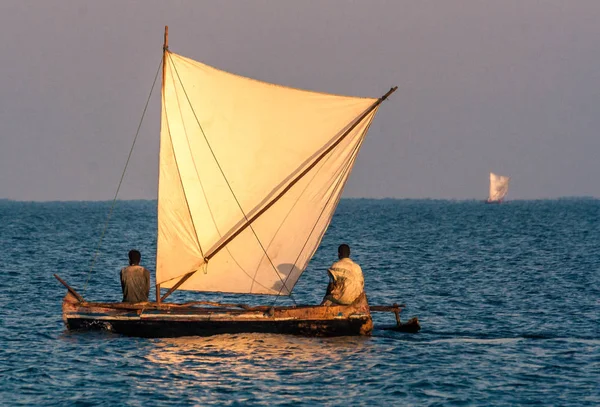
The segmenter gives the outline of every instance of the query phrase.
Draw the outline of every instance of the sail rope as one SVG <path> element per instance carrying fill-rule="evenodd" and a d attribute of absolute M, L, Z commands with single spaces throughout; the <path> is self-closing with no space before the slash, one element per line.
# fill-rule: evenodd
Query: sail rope
<path fill-rule="evenodd" d="M 288 211 L 286 215 L 282 220 L 278 228 L 277 228 L 267 246 L 267 250 L 269 248 L 283 227 L 284 224 L 300 200 L 300 198 L 308 188 L 310 184 L 319 173 L 323 167 L 332 156 L 328 156 L 321 164 L 310 180 L 309 180 L 304 188 L 300 193 L 295 201 Z M 287 283 L 290 275 L 294 268 L 297 260 L 291 266 L 290 271 L 286 277 L 285 282 Z M 293 291 L 284 285 L 282 285 L 278 292 L 277 296 L 281 295 L 281 291 L 285 288 L 289 292 Z M 255 272 L 255 277 L 259 269 L 258 266 Z"/>
<path fill-rule="evenodd" d="M 274 241 L 277 234 L 278 234 L 286 220 L 294 209 L 302 196 L 308 188 L 310 184 L 329 160 L 331 159 L 332 155 L 328 154 L 327 158 L 323 160 L 318 168 L 314 173 L 291 207 L 284 218 L 281 224 L 276 231 L 268 246 Z M 277 296 L 280 296 L 283 289 L 286 288 L 290 293 L 293 289 L 288 288 L 286 284 L 289 279 L 293 270 L 309 240 L 312 234 L 331 198 L 330 196 L 318 217 L 300 251 L 295 261 L 291 265 L 290 270 L 285 279 L 285 284 L 279 290 Z M 277 298 L 272 305 L 273 307 L 277 301 Z M 340 174 L 344 171 L 342 166 Z M 335 150 L 331 150 L 332 153 Z M 337 189 L 337 186 L 333 189 Z"/>
<path fill-rule="evenodd" d="M 354 161 L 356 160 L 358 152 L 371 125 L 375 115 L 373 115 L 368 124 L 359 141 L 355 147 L 349 159 L 341 173 L 341 176 L 335 188 L 336 189 L 343 178 L 343 174 L 350 170 Z M 306 245 L 324 212 L 329 202 L 333 196 L 332 194 L 321 211 L 302 248 L 292 267 L 297 263 Z M 378 100 L 373 106 L 374 109 L 383 101 L 387 99 L 387 97 L 397 89 L 397 87 L 392 89 Z M 367 116 L 366 115 L 359 118 L 361 119 L 352 126 L 355 126 Z M 278 297 L 277 296 L 272 305 L 273 307 L 277 301 Z M 286 278 L 286 283 L 289 278 L 291 271 Z M 341 192 L 337 199 L 338 203 L 341 196 Z M 344 184 L 347 182 L 347 177 Z"/>
<path fill-rule="evenodd" d="M 339 187 L 346 174 L 347 174 L 356 158 L 365 136 L 367 132 L 365 132 L 355 147 L 350 155 L 349 159 L 342 168 L 342 170 L 334 188 L 334 192 Z M 315 229 L 329 204 L 331 200 L 335 194 L 331 194 L 320 213 L 315 222 L 307 238 L 291 268 L 290 272 L 286 278 L 285 282 L 287 283 L 292 271 L 299 259 Z M 273 301 L 272 306 L 275 306 L 279 297 L 279 293 Z M 338 201 L 341 196 L 341 192 L 338 197 Z"/>
<path fill-rule="evenodd" d="M 183 91 L 202 134 L 209 149 L 228 187 L 246 222 L 250 222 L 229 182 L 210 144 L 202 126 L 200 123 L 193 106 L 181 79 L 176 66 L 171 56 L 171 53 L 168 53 L 169 58 L 174 69 Z M 263 245 L 252 225 L 248 225 L 251 230 L 278 278 L 285 287 L 285 284 L 273 262 Z M 289 296 L 296 305 L 296 301 L 290 291 Z"/>
<path fill-rule="evenodd" d="M 207 257 L 209 259 L 230 242 L 273 205 L 282 197 L 300 180 L 316 165 L 334 149 L 354 128 L 357 125 L 374 109 L 391 94 L 398 88 L 393 86 L 386 94 L 381 97 L 374 103 L 358 118 L 332 143 L 315 158 L 312 163 L 290 181 L 278 194 L 252 216 L 250 220 L 237 229 L 232 229 L 235 231 L 226 239 L 215 248 L 210 251 Z"/>
<path fill-rule="evenodd" d="M 201 187 L 204 199 L 216 229 L 220 233 L 212 208 L 210 206 L 203 183 L 195 163 L 194 158 L 192 154 L 192 161 L 194 164 L 196 177 Z M 185 201 L 194 231 L 198 247 L 203 258 L 206 257 L 198 239 L 198 235 L 194 219 L 191 212 L 190 206 L 181 177 L 179 177 L 184 195 Z M 176 86 L 175 76 L 171 73 L 171 77 L 175 94 L 177 99 L 178 109 L 181 114 L 181 106 L 179 102 L 180 96 Z M 253 278 L 239 263 L 228 248 L 226 248 L 233 261 L 239 268 L 239 269 L 251 279 Z M 169 136 L 171 143 L 171 147 L 173 144 L 173 140 L 170 129 L 168 110 L 165 110 L 165 119 Z M 183 121 L 183 116 L 181 119 L 188 147 L 191 151 L 191 147 L 186 125 Z M 178 173 L 180 173 L 178 160 L 174 153 L 174 159 Z M 185 278 L 185 276 L 190 274 L 190 272 L 169 279 L 172 280 L 178 278 Z M 205 274 L 208 273 L 208 264 L 205 269 Z M 262 288 L 269 289 L 261 284 L 258 283 Z M 165 105 L 165 101 L 163 99 L 163 105 Z"/>
<path fill-rule="evenodd" d="M 134 149 L 150 100 L 162 65 L 162 56 L 157 69 L 151 89 L 145 105 L 129 153 L 114 196 L 109 213 L 106 220 L 98 243 L 91 263 L 86 282 L 83 289 L 83 293 L 85 293 L 98 257 L 103 240 L 116 204 L 117 197 L 124 179 L 126 171 Z"/>
<path fill-rule="evenodd" d="M 181 176 L 179 176 L 179 179 L 188 212 L 192 226 L 194 230 L 194 234 L 198 248 L 202 257 L 204 258 L 204 252 L 202 249 L 199 239 L 197 230 L 194 219 L 192 215 L 190 206 L 187 194 L 185 192 L 185 188 Z M 165 96 L 163 93 L 162 105 L 163 103 L 165 120 L 171 146 L 173 157 L 178 174 L 180 174 L 180 167 L 178 158 L 175 153 L 174 148 L 173 139 L 170 126 L 168 110 L 166 108 L 166 103 Z M 177 100 L 179 111 L 181 112 L 179 104 L 179 98 L 177 95 Z M 184 130 L 187 140 L 187 133 L 186 128 L 184 123 Z M 174 79 L 173 81 L 175 86 Z M 189 146 L 189 139 L 188 144 Z M 195 167 L 195 161 L 194 164 Z"/>

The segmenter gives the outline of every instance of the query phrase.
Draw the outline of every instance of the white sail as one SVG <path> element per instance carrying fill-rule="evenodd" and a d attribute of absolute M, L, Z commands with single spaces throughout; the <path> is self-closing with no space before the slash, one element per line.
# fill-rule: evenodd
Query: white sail
<path fill-rule="evenodd" d="M 497 202 L 503 200 L 507 193 L 510 179 L 510 177 L 506 176 L 501 176 L 490 172 L 490 188 L 488 202 Z"/>
<path fill-rule="evenodd" d="M 158 213 L 158 239 L 156 281 L 164 288 L 172 287 L 186 274 L 197 270 L 179 289 L 222 292 L 285 295 L 289 294 L 317 248 L 330 221 L 363 139 L 377 110 L 373 109 L 361 121 L 357 119 L 375 103 L 377 99 L 340 96 L 306 91 L 270 84 L 225 72 L 166 51 L 162 103 Z M 334 144 L 351 125 L 356 125 L 338 145 Z M 315 160 L 332 145 L 336 145 L 314 167 Z M 230 236 L 235 236 L 222 250 L 214 251 Z M 258 214 L 258 218 L 244 229 L 249 218 Z"/>

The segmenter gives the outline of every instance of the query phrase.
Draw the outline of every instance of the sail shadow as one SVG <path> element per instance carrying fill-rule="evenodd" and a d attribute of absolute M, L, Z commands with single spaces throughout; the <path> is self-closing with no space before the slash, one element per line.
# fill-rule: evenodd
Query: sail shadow
<path fill-rule="evenodd" d="M 291 283 L 295 280 L 290 280 L 290 276 L 299 276 L 303 271 L 294 264 L 288 263 L 281 263 L 276 268 L 280 278 L 275 282 L 271 288 L 273 290 L 280 293 L 280 295 L 287 295 L 291 294 L 294 284 Z"/>

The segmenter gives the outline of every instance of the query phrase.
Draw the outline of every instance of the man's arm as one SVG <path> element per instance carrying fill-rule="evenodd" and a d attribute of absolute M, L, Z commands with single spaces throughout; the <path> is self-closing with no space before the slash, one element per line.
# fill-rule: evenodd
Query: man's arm
<path fill-rule="evenodd" d="M 121 270 L 120 273 L 120 279 L 122 291 L 123 294 L 125 290 L 125 283 L 123 277 L 123 270 Z"/>
<path fill-rule="evenodd" d="M 146 298 L 148 298 L 149 300 L 150 288 L 150 271 L 144 268 L 145 285 L 146 291 L 145 289 L 146 294 Z"/>
<path fill-rule="evenodd" d="M 330 270 L 328 270 L 329 280 L 329 281 L 325 295 L 325 296 L 330 295 L 334 287 L 334 278 Z"/>

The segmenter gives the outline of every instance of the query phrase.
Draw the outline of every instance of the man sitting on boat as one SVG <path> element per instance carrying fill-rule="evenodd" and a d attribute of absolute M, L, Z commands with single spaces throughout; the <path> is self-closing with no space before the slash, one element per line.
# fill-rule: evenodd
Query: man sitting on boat
<path fill-rule="evenodd" d="M 328 271 L 330 279 L 326 294 L 321 305 L 348 305 L 354 302 L 363 294 L 364 288 L 364 279 L 361 267 L 350 259 L 350 248 L 347 244 L 343 244 L 338 247 L 338 254 L 339 260 L 332 265 Z"/>
<path fill-rule="evenodd" d="M 120 275 L 123 297 L 123 302 L 133 303 L 142 302 L 147 302 L 149 297 L 150 283 L 150 272 L 145 268 L 139 265 L 141 258 L 141 253 L 137 250 L 130 250 L 128 255 L 129 257 L 129 266 L 122 269 Z"/>

